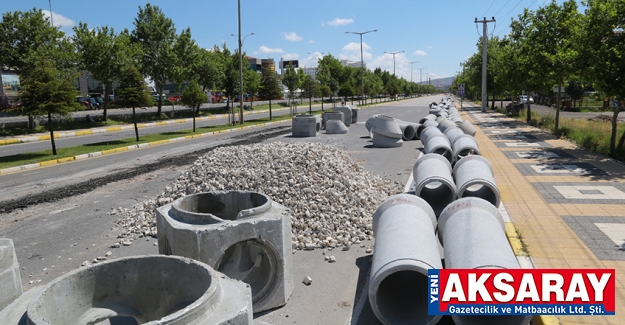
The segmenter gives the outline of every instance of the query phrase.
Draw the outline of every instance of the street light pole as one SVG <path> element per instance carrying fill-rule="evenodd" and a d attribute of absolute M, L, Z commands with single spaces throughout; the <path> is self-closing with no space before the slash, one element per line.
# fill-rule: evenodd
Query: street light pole
<path fill-rule="evenodd" d="M 407 61 L 404 63 L 408 63 L 411 64 L 411 84 L 413 81 L 413 64 L 415 63 L 419 63 L 419 61 Z"/>
<path fill-rule="evenodd" d="M 361 105 L 363 104 L 364 98 L 364 64 L 363 51 L 363 47 L 362 36 L 365 34 L 373 32 L 377 32 L 377 30 L 369 30 L 371 31 L 361 32 L 344 32 L 347 34 L 356 34 L 360 35 L 361 58 Z"/>
<path fill-rule="evenodd" d="M 420 71 L 420 85 L 422 85 L 422 70 L 428 69 L 426 68 L 418 68 Z"/>
<path fill-rule="evenodd" d="M 403 53 L 405 51 L 398 51 L 396 52 L 383 52 L 385 53 L 392 54 L 393 56 L 393 76 L 395 76 L 395 54 L 399 53 Z"/>
<path fill-rule="evenodd" d="M 51 0 L 49 0 L 50 16 L 51 23 L 52 27 L 54 26 L 53 21 L 52 9 L 51 4 Z"/>

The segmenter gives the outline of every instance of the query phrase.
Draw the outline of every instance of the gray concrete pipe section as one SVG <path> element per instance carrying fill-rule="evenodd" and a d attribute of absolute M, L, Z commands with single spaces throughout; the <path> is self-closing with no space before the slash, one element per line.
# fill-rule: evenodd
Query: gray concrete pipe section
<path fill-rule="evenodd" d="M 371 130 L 374 134 L 376 133 L 388 137 L 393 138 L 397 138 L 402 139 L 403 133 L 400 128 L 396 120 L 392 117 L 385 115 L 379 114 L 381 115 L 377 115 L 373 122 Z"/>
<path fill-rule="evenodd" d="M 445 256 L 445 268 L 449 269 L 464 268 L 475 269 L 488 268 L 511 269 L 520 267 L 514 253 L 509 244 L 505 232 L 505 224 L 497 208 L 483 199 L 470 197 L 457 200 L 445 208 L 438 219 L 438 237 L 444 248 Z M 532 316 L 452 316 L 455 324 L 472 325 L 492 324 L 513 325 L 528 325 Z"/>
<path fill-rule="evenodd" d="M 447 159 L 450 164 L 454 163 L 453 151 L 449 143 L 449 140 L 442 134 L 438 134 L 440 135 L 435 135 L 429 136 L 423 145 L 424 145 L 424 153 L 429 154 L 436 154 L 440 155 L 446 159 Z"/>
<path fill-rule="evenodd" d="M 358 113 L 359 109 L 354 107 L 350 107 L 352 115 L 351 122 L 351 124 L 356 124 L 358 121 Z"/>
<path fill-rule="evenodd" d="M 287 302 L 293 290 L 293 270 L 291 216 L 289 209 L 271 200 L 267 195 L 255 192 L 237 191 L 199 193 L 182 197 L 171 203 L 156 209 L 159 254 L 185 256 L 202 262 L 234 279 L 247 283 L 251 288 L 254 313 L 282 306 Z"/>
<path fill-rule="evenodd" d="M 327 121 L 330 120 L 338 120 L 343 121 L 343 113 L 341 112 L 323 112 L 322 115 L 323 122 L 322 123 L 323 128 L 326 128 Z"/>
<path fill-rule="evenodd" d="M 444 118 L 437 122 L 440 124 L 437 126 L 441 132 L 443 132 L 448 129 L 451 128 L 455 128 L 457 127 L 455 123 L 451 121 L 446 118 Z"/>
<path fill-rule="evenodd" d="M 347 134 L 350 130 L 344 125 L 342 121 L 338 120 L 328 120 L 326 123 L 326 134 Z"/>
<path fill-rule="evenodd" d="M 379 206 L 373 217 L 373 229 L 376 239 L 370 274 L 368 295 L 371 307 L 377 318 L 385 325 L 406 324 L 435 324 L 440 320 L 441 316 L 428 315 L 428 282 L 427 273 L 429 269 L 440 269 L 442 266 L 435 234 L 436 218 L 432 209 L 427 202 L 417 196 L 406 194 L 399 194 L 390 197 Z"/>
<path fill-rule="evenodd" d="M 244 283 L 230 279 L 215 271 L 205 264 L 191 259 L 171 256 L 153 255 L 117 259 L 86 267 L 70 272 L 54 280 L 43 288 L 30 301 L 27 311 L 27 321 L 29 325 L 99 324 L 110 319 L 116 323 L 153 325 L 162 324 L 178 325 L 197 324 L 202 325 L 225 324 L 252 325 L 253 319 L 250 288 Z"/>
<path fill-rule="evenodd" d="M 481 155 L 477 142 L 472 136 L 463 134 L 457 137 L 456 137 L 454 142 L 452 142 L 452 146 L 453 152 L 454 162 L 458 162 L 459 160 L 472 155 Z"/>
<path fill-rule="evenodd" d="M 443 134 L 437 127 L 433 126 L 425 126 L 419 135 L 421 140 L 425 145 L 425 141 L 426 143 L 428 137 L 438 135 L 443 135 Z"/>
<path fill-rule="evenodd" d="M 444 133 L 447 137 L 449 140 L 452 145 L 456 139 L 460 136 L 465 134 L 460 128 L 456 127 L 454 128 L 450 128 L 446 129 Z"/>
<path fill-rule="evenodd" d="M 23 290 L 21 280 L 19 266 L 12 239 L 0 238 L 0 311 L 6 307 L 22 294 Z"/>
<path fill-rule="evenodd" d="M 407 121 L 397 120 L 399 124 L 400 123 L 404 123 L 408 124 L 413 127 L 415 131 L 414 136 L 410 139 L 408 140 L 418 140 L 420 139 L 419 134 L 418 134 L 421 128 L 421 132 L 425 127 L 423 125 L 415 122 L 411 122 Z"/>
<path fill-rule="evenodd" d="M 427 115 L 419 120 L 420 125 L 421 124 L 425 124 L 424 123 L 429 120 L 435 121 L 436 119 L 436 115 L 430 114 Z"/>
<path fill-rule="evenodd" d="M 365 121 L 365 126 L 368 131 L 371 131 L 375 118 L 379 115 L 377 114 L 376 114 L 367 119 L 366 123 Z"/>
<path fill-rule="evenodd" d="M 461 123 L 457 124 L 458 127 L 462 129 L 464 133 L 473 136 L 475 136 L 476 130 L 467 120 L 463 120 Z"/>
<path fill-rule="evenodd" d="M 339 112 L 343 113 L 343 122 L 345 125 L 346 126 L 350 126 L 350 125 L 352 122 L 352 110 L 348 107 L 342 106 L 338 106 L 333 109 L 334 112 Z"/>
<path fill-rule="evenodd" d="M 457 187 L 457 197 L 461 198 L 468 197 L 477 197 L 490 202 L 494 207 L 499 207 L 500 201 L 500 194 L 495 182 L 493 170 L 491 165 L 486 158 L 478 155 L 473 155 L 462 158 L 456 163 L 452 171 Z"/>
<path fill-rule="evenodd" d="M 400 147 L 404 144 L 403 143 L 402 137 L 397 138 L 395 137 L 388 137 L 384 135 L 377 133 L 373 132 L 371 133 L 372 137 L 372 144 L 374 147 L 383 148 L 391 148 Z"/>
<path fill-rule="evenodd" d="M 398 120 L 397 119 L 397 123 L 400 128 L 402 132 L 402 140 L 406 141 L 411 140 L 415 137 L 416 131 L 416 130 L 413 125 L 409 123 Z"/>
<path fill-rule="evenodd" d="M 438 125 L 438 123 L 434 120 L 428 120 L 424 122 L 423 121 L 423 125 L 427 127 L 428 126 L 432 126 L 437 127 Z"/>
<path fill-rule="evenodd" d="M 321 125 L 319 124 L 316 116 L 306 114 L 298 115 L 292 118 L 292 137 L 316 137 L 317 133 L 320 129 Z"/>
<path fill-rule="evenodd" d="M 415 194 L 423 199 L 430 204 L 437 217 L 445 207 L 456 199 L 456 186 L 453 180 L 451 166 L 448 160 L 437 154 L 425 154 L 418 159 L 413 168 L 413 175 L 415 183 Z"/>

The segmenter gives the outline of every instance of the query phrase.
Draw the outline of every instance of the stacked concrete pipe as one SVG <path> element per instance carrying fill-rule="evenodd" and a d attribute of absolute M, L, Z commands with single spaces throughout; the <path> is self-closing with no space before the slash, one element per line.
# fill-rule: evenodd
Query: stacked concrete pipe
<path fill-rule="evenodd" d="M 23 290 L 21 280 L 19 266 L 12 239 L 0 238 L 0 311 L 6 307 L 22 294 Z"/>
<path fill-rule="evenodd" d="M 420 138 L 419 136 L 420 132 L 426 127 L 421 124 L 413 122 L 398 120 L 397 120 L 399 124 L 404 123 L 409 125 L 413 127 L 411 128 L 414 128 L 415 132 L 412 138 L 407 140 L 419 140 Z M 401 124 L 400 127 L 401 129 Z"/>
<path fill-rule="evenodd" d="M 317 117 L 313 115 L 304 114 L 300 115 L 292 117 L 292 137 L 316 137 L 317 133 L 320 129 L 321 125 L 318 121 Z"/>
<path fill-rule="evenodd" d="M 408 194 L 398 194 L 387 199 L 378 207 L 373 217 L 373 228 L 376 238 L 375 249 L 372 260 L 368 294 L 371 307 L 377 318 L 385 325 L 406 324 L 436 324 L 442 316 L 428 315 L 428 280 L 427 273 L 429 269 L 438 269 L 442 268 L 438 247 L 435 236 L 436 218 L 434 212 L 428 203 L 422 199 Z"/>
<path fill-rule="evenodd" d="M 347 134 L 350 130 L 344 125 L 342 121 L 338 120 L 328 120 L 326 123 L 326 134 Z"/>
<path fill-rule="evenodd" d="M 452 145 L 456 139 L 460 136 L 465 134 L 460 128 L 456 127 L 452 128 L 450 128 L 446 129 L 444 133 L 447 137 L 449 140 Z"/>
<path fill-rule="evenodd" d="M 30 301 L 27 311 L 27 323 L 33 325 L 102 324 L 109 319 L 114 323 L 155 325 L 160 324 L 181 325 L 192 324 L 205 325 L 224 324 L 249 325 L 253 324 L 251 295 L 249 286 L 239 281 L 232 280 L 213 270 L 205 264 L 191 259 L 171 256 L 154 255 L 124 258 L 84 267 L 66 274 L 54 280 L 39 291 Z"/>
<path fill-rule="evenodd" d="M 441 133 L 436 135 L 428 136 L 424 143 L 424 153 L 428 154 L 432 154 L 432 153 L 440 155 L 446 159 L 447 159 L 450 164 L 453 163 L 453 151 L 449 143 L 449 141 L 445 135 Z"/>
<path fill-rule="evenodd" d="M 429 114 L 427 115 L 421 119 L 419 121 L 420 124 L 424 124 L 426 121 L 430 120 L 435 121 L 437 117 L 433 114 Z"/>
<path fill-rule="evenodd" d="M 399 147 L 403 145 L 403 133 L 395 119 L 389 116 L 380 114 L 381 115 L 376 116 L 371 129 L 371 133 L 373 137 L 373 146 L 382 148 Z"/>
<path fill-rule="evenodd" d="M 456 199 L 456 187 L 451 173 L 452 169 L 449 161 L 440 155 L 436 154 L 425 154 L 418 159 L 413 168 L 413 174 L 415 185 L 415 194 L 423 199 L 430 204 L 437 217 L 445 207 Z"/>
<path fill-rule="evenodd" d="M 476 140 L 471 136 L 463 134 L 454 139 L 454 142 L 452 142 L 452 145 L 454 161 L 455 163 L 461 159 L 471 155 L 480 155 L 480 151 Z"/>
<path fill-rule="evenodd" d="M 343 113 L 343 122 L 345 125 L 346 126 L 350 126 L 350 125 L 352 122 L 352 111 L 349 107 L 343 106 L 336 106 L 333 111 L 335 112 L 339 112 Z"/>
<path fill-rule="evenodd" d="M 402 132 L 402 140 L 406 141 L 411 140 L 415 137 L 416 133 L 416 131 L 415 127 L 411 124 L 403 121 L 397 120 L 397 123 L 400 128 Z"/>
<path fill-rule="evenodd" d="M 325 130 L 326 126 L 326 124 L 328 120 L 336 120 L 343 121 L 343 113 L 339 112 L 325 112 L 323 113 L 322 114 L 322 126 Z"/>
<path fill-rule="evenodd" d="M 428 137 L 438 135 L 443 135 L 443 134 L 437 127 L 433 126 L 426 126 L 420 131 L 422 132 L 418 135 L 420 136 L 420 140 L 424 143 L 426 142 Z"/>
<path fill-rule="evenodd" d="M 460 199 L 447 206 L 440 215 L 438 221 L 438 237 L 444 248 L 445 256 L 445 268 L 452 269 L 462 268 L 477 269 L 487 268 L 512 269 L 520 267 L 514 253 L 509 244 L 505 232 L 505 224 L 497 208 L 489 202 L 479 198 L 470 197 Z M 528 325 L 532 316 L 452 316 L 455 324 L 470 325 L 492 324 L 515 325 Z"/>
<path fill-rule="evenodd" d="M 462 122 L 457 124 L 458 127 L 463 130 L 464 133 L 473 136 L 475 136 L 476 132 L 476 130 L 467 120 L 463 120 Z"/>
<path fill-rule="evenodd" d="M 477 155 L 472 155 L 460 159 L 455 165 L 452 172 L 457 186 L 457 195 L 459 198 L 470 197 L 477 197 L 490 202 L 493 206 L 498 207 L 500 203 L 500 195 L 494 179 L 494 175 L 492 167 L 488 160 L 481 156 Z"/>
<path fill-rule="evenodd" d="M 437 127 L 443 132 L 448 129 L 451 128 L 455 128 L 457 127 L 456 124 L 446 118 L 444 118 L 439 121 L 437 120 L 438 124 L 439 123 Z"/>
<path fill-rule="evenodd" d="M 273 201 L 266 195 L 256 192 L 230 191 L 201 193 L 183 197 L 170 204 L 158 208 L 156 213 L 159 247 L 159 253 L 189 257 L 205 263 L 231 278 L 243 281 L 251 286 L 254 313 L 285 305 L 293 290 L 293 276 L 291 218 L 289 209 Z"/>

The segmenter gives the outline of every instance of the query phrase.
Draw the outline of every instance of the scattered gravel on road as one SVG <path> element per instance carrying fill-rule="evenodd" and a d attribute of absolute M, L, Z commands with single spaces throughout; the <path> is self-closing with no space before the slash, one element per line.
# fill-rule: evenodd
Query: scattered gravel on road
<path fill-rule="evenodd" d="M 384 179 L 368 171 L 352 156 L 331 146 L 315 143 L 287 143 L 275 142 L 269 143 L 218 148 L 200 158 L 183 174 L 156 197 L 141 203 L 130 209 L 118 208 L 118 238 L 122 244 L 129 238 L 149 236 L 156 237 L 157 233 L 154 212 L 157 207 L 170 203 L 183 196 L 203 192 L 237 190 L 255 191 L 266 194 L 275 201 L 291 209 L 292 219 L 293 249 L 346 247 L 373 238 L 372 215 L 379 204 L 388 197 L 402 191 L 401 184 Z"/>

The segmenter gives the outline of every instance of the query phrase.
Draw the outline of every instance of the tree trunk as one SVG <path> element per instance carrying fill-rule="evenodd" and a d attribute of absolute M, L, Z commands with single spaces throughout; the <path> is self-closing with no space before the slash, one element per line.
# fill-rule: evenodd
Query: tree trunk
<path fill-rule="evenodd" d="M 313 96 L 309 97 L 309 113 L 312 114 L 312 97 Z"/>
<path fill-rule="evenodd" d="M 104 96 L 105 96 L 104 100 L 103 115 L 103 121 L 107 121 L 108 115 L 108 106 L 110 102 L 109 97 L 109 95 L 111 91 L 111 86 L 110 84 L 106 84 L 105 87 Z"/>
<path fill-rule="evenodd" d="M 323 103 L 324 97 L 322 95 L 321 105 L 322 111 L 323 113 L 324 109 Z"/>
<path fill-rule="evenodd" d="M 136 119 L 135 107 L 133 105 L 133 120 L 135 132 L 136 138 L 137 143 L 139 141 L 139 137 L 137 124 Z"/>
<path fill-rule="evenodd" d="M 612 127 L 611 131 L 610 142 L 610 156 L 614 158 L 615 158 L 616 154 L 616 140 L 618 128 L 618 117 L 620 109 L 620 107 L 615 107 L 614 110 L 611 122 L 611 127 Z M 625 134 L 624 134 L 619 142 L 619 146 L 622 146 L 623 136 L 625 136 Z"/>
<path fill-rule="evenodd" d="M 193 120 L 193 131 L 195 134 L 196 130 L 196 112 L 194 108 L 192 108 Z M 200 105 L 201 104 L 198 104 L 198 110 Z"/>
<path fill-rule="evenodd" d="M 616 148 L 616 152 L 614 154 L 615 156 L 617 151 L 618 152 L 621 152 L 623 149 L 625 142 L 625 131 L 624 131 L 620 138 L 618 145 Z M 618 113 L 624 106 L 624 101 L 620 99 L 619 104 L 615 110 L 617 110 L 616 116 L 618 119 Z M 617 119 L 613 119 L 613 130 L 615 129 L 615 120 Z M 614 131 L 614 134 L 616 134 Z"/>
<path fill-rule="evenodd" d="M 31 131 L 34 130 L 35 127 L 34 118 L 32 115 L 28 115 L 28 127 Z"/>
<path fill-rule="evenodd" d="M 559 78 L 558 83 L 558 91 L 556 109 L 555 122 L 554 129 L 554 133 L 555 135 L 558 131 L 559 125 L 559 116 L 561 101 L 561 92 L 562 82 L 562 78 Z M 529 96 L 528 98 L 528 103 L 529 101 Z"/>
<path fill-rule="evenodd" d="M 269 117 L 271 121 L 272 119 L 272 108 L 271 99 L 269 99 Z"/>
<path fill-rule="evenodd" d="M 158 95 L 157 108 L 157 116 L 160 117 L 162 110 L 161 111 L 162 105 L 162 95 L 161 95 L 163 90 L 163 86 L 161 86 L 157 88 Z"/>
<path fill-rule="evenodd" d="M 529 125 L 531 122 L 531 104 L 529 100 L 529 96 L 528 94 L 527 105 L 527 116 L 526 123 Z M 532 92 L 530 91 L 526 92 L 529 94 Z"/>
<path fill-rule="evenodd" d="M 57 155 L 57 152 L 55 143 L 53 126 L 52 121 L 52 117 L 50 112 L 48 112 L 48 125 L 50 133 L 51 143 L 52 147 L 53 155 Z"/>

